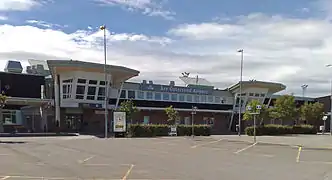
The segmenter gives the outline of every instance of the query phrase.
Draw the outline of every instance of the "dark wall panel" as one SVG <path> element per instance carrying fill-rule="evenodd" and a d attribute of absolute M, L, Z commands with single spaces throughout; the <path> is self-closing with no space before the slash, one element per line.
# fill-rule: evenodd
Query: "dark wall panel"
<path fill-rule="evenodd" d="M 0 78 L 1 90 L 4 91 L 7 96 L 15 97 L 34 98 L 40 98 L 41 96 L 41 85 L 45 85 L 45 80 L 44 76 L 40 76 L 23 74 L 19 74 L 0 72 Z"/>

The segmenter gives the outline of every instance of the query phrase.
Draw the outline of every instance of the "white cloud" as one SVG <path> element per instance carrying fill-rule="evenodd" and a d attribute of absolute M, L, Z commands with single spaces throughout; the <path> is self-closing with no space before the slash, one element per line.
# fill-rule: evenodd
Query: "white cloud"
<path fill-rule="evenodd" d="M 52 29 L 57 28 L 61 28 L 68 27 L 68 25 L 61 25 L 47 22 L 39 20 L 26 20 L 25 22 L 29 24 L 33 24 L 41 27 L 52 28 Z"/>
<path fill-rule="evenodd" d="M 329 81 L 332 73 L 332 69 L 325 68 L 325 64 L 330 64 L 332 55 L 332 25 L 329 21 L 318 19 L 295 19 L 278 16 L 268 16 L 261 14 L 251 14 L 236 18 L 229 22 L 217 23 L 185 24 L 169 30 L 169 37 L 152 37 L 144 34 L 126 33 L 112 34 L 107 31 L 108 43 L 108 63 L 127 66 L 141 71 L 141 76 L 135 80 L 146 79 L 164 83 L 176 79 L 184 71 L 189 72 L 193 75 L 198 75 L 209 80 L 218 88 L 225 88 L 239 80 L 240 56 L 236 51 L 240 48 L 244 48 L 244 80 L 251 79 L 282 82 L 287 85 L 287 92 L 293 92 L 301 96 L 301 84 L 308 84 L 307 95 L 325 95 L 329 93 Z M 73 59 L 103 63 L 102 42 L 103 33 L 94 28 L 82 29 L 70 34 L 57 30 L 45 29 L 29 26 L 0 25 L 0 42 L 5 42 L 0 44 L 0 63 L 2 67 L 8 59 Z"/>
<path fill-rule="evenodd" d="M 93 0 L 103 5 L 120 6 L 124 8 L 129 11 L 139 11 L 146 15 L 151 16 L 160 16 L 166 19 L 170 20 L 174 18 L 175 13 L 171 11 L 164 10 L 162 6 L 163 4 L 164 3 L 159 0 Z"/>
<path fill-rule="evenodd" d="M 29 10 L 34 7 L 38 6 L 45 2 L 46 1 L 40 0 L 0 0 L 0 11 L 25 11 Z"/>
<path fill-rule="evenodd" d="M 7 18 L 9 17 L 5 16 L 0 15 L 0 21 L 5 21 L 9 19 Z"/>

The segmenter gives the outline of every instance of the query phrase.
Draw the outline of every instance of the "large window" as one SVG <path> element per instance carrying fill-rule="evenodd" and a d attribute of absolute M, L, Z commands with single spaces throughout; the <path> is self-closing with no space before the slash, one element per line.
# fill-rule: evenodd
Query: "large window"
<path fill-rule="evenodd" d="M 192 95 L 187 95 L 187 100 L 188 102 L 192 102 Z"/>
<path fill-rule="evenodd" d="M 200 102 L 200 96 L 199 95 L 195 95 L 195 102 Z"/>
<path fill-rule="evenodd" d="M 86 79 L 78 79 L 77 82 L 79 84 L 86 84 Z"/>
<path fill-rule="evenodd" d="M 16 111 L 12 110 L 4 110 L 2 114 L 3 118 L 3 124 L 16 124 Z"/>
<path fill-rule="evenodd" d="M 138 99 L 144 99 L 144 92 L 142 91 L 138 91 L 138 95 L 137 93 Z"/>
<path fill-rule="evenodd" d="M 185 100 L 185 95 L 184 94 L 180 94 L 179 97 L 179 101 L 184 102 Z"/>
<path fill-rule="evenodd" d="M 128 99 L 135 99 L 135 91 L 131 90 L 128 90 Z"/>
<path fill-rule="evenodd" d="M 63 99 L 66 99 L 71 98 L 72 86 L 73 79 L 66 79 L 68 80 L 63 80 L 62 83 L 62 95 Z"/>
<path fill-rule="evenodd" d="M 85 86 L 81 85 L 77 85 L 76 94 L 76 99 L 84 99 L 85 90 Z"/>
<path fill-rule="evenodd" d="M 169 94 L 170 93 L 163 93 L 163 100 L 169 100 L 170 99 Z"/>
<path fill-rule="evenodd" d="M 208 102 L 211 103 L 213 102 L 213 96 L 208 96 Z"/>
<path fill-rule="evenodd" d="M 125 99 L 126 97 L 126 90 L 122 90 L 120 96 L 121 99 Z"/>
<path fill-rule="evenodd" d="M 146 99 L 153 99 L 153 93 L 151 92 L 146 92 Z"/>
<path fill-rule="evenodd" d="M 205 103 L 206 101 L 207 100 L 205 95 L 202 95 L 201 97 L 201 101 Z"/>
<path fill-rule="evenodd" d="M 90 86 L 88 87 L 87 98 L 89 100 L 95 100 L 96 89 L 98 89 L 94 86 Z"/>
<path fill-rule="evenodd" d="M 105 98 L 105 87 L 99 87 L 98 89 L 98 93 L 97 100 L 104 100 Z"/>
<path fill-rule="evenodd" d="M 171 100 L 173 101 L 177 101 L 177 94 L 171 94 Z"/>
<path fill-rule="evenodd" d="M 161 93 L 157 92 L 155 94 L 155 100 L 161 100 Z"/>

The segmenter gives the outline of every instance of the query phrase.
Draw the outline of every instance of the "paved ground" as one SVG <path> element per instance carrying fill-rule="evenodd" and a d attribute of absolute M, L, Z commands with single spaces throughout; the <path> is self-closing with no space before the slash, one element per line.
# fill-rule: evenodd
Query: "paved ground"
<path fill-rule="evenodd" d="M 221 179 L 234 180 L 242 179 L 269 180 L 285 179 L 299 180 L 306 179 L 325 180 L 332 179 L 332 150 L 315 150 L 298 147 L 261 144 L 254 145 L 247 142 L 235 142 L 213 137 L 197 137 L 193 139 L 189 137 L 147 138 L 129 139 L 121 138 L 115 139 L 77 138 L 60 137 L 58 138 L 2 138 L 0 145 L 0 180 L 51 179 L 51 180 L 60 179 L 72 180 L 77 179 L 129 179 L 156 179 L 164 180 L 168 179 L 199 180 L 217 180 Z"/>
<path fill-rule="evenodd" d="M 297 146 L 302 146 L 307 148 L 326 149 L 331 149 L 332 151 L 332 137 L 328 134 L 324 134 L 326 135 L 298 135 L 276 136 L 257 136 L 257 141 L 261 143 L 274 144 L 284 145 Z M 215 139 L 219 139 L 221 138 L 233 141 L 253 142 L 253 138 L 252 136 L 242 135 L 241 136 L 235 135 L 212 135 L 214 136 L 210 136 Z"/>

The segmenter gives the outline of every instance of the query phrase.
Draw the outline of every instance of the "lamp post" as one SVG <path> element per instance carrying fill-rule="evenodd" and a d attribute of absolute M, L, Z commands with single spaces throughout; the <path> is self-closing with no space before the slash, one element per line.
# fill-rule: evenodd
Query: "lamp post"
<path fill-rule="evenodd" d="M 106 37 L 106 26 L 104 25 L 102 26 L 100 26 L 100 30 L 102 30 L 104 34 L 103 37 L 104 53 L 104 66 L 105 90 L 105 97 L 104 101 L 105 105 L 105 114 L 104 118 L 105 122 L 105 138 L 107 138 L 108 128 L 108 96 L 108 92 L 107 69 L 107 54 Z"/>
<path fill-rule="evenodd" d="M 243 56 L 244 51 L 245 50 L 241 49 L 237 51 L 241 53 L 240 73 L 240 77 L 239 88 L 239 113 L 238 128 L 238 135 L 241 136 L 241 117 L 242 101 L 242 86 L 243 70 L 243 64 L 244 54 Z"/>
<path fill-rule="evenodd" d="M 254 126 L 253 124 L 254 130 L 254 143 L 256 143 L 256 115 L 259 115 L 260 114 L 261 106 L 262 105 L 257 105 L 255 109 L 253 110 L 251 106 L 247 106 L 247 110 L 248 110 L 250 115 L 253 115 L 254 119 L 253 118 L 254 123 L 253 121 Z"/>
<path fill-rule="evenodd" d="M 301 86 L 302 90 L 302 95 L 303 99 L 305 96 L 305 92 L 308 87 L 308 85 L 306 84 L 304 84 Z"/>
<path fill-rule="evenodd" d="M 197 108 L 196 106 L 192 106 L 192 110 L 191 115 L 192 113 L 192 119 L 191 124 L 192 122 L 192 137 L 194 137 L 194 115 L 196 114 Z"/>
<path fill-rule="evenodd" d="M 330 136 L 332 136 L 332 81 L 330 78 Z M 325 67 L 329 68 L 332 67 L 332 64 L 325 65 L 327 66 Z"/>

